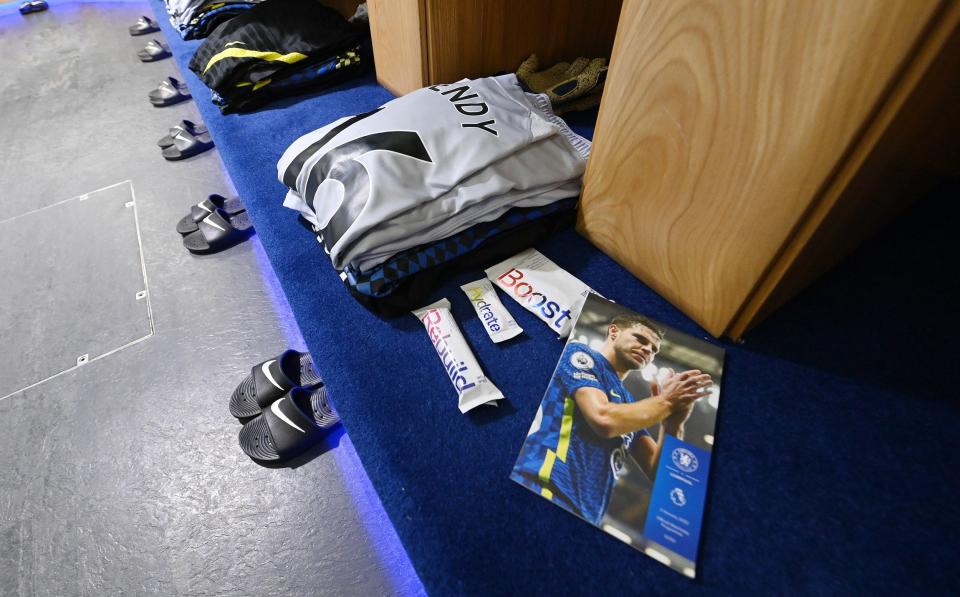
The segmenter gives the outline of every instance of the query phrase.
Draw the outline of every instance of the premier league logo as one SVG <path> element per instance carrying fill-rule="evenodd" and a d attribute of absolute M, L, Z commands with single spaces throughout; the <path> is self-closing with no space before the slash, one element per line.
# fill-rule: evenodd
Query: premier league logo
<path fill-rule="evenodd" d="M 585 352 L 581 351 L 578 351 L 571 355 L 570 360 L 571 364 L 576 368 L 582 370 L 588 370 L 593 368 L 595 364 L 593 358 Z"/>
<path fill-rule="evenodd" d="M 677 506 L 684 506 L 686 503 L 686 498 L 681 488 L 677 487 L 672 489 L 670 493 L 670 499 L 673 504 Z"/>
<path fill-rule="evenodd" d="M 696 471 L 699 465 L 698 460 L 694 454 L 689 450 L 681 447 L 673 450 L 671 455 L 672 461 L 680 470 L 689 473 Z"/>

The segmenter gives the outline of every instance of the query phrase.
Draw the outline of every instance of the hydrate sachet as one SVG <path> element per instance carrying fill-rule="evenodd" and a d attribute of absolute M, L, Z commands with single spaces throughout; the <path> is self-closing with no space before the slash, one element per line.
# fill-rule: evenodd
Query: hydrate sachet
<path fill-rule="evenodd" d="M 494 288 L 487 279 L 482 278 L 473 282 L 460 286 L 469 299 L 489 336 L 493 342 L 498 343 L 515 337 L 523 331 L 503 305 L 499 299 Z"/>

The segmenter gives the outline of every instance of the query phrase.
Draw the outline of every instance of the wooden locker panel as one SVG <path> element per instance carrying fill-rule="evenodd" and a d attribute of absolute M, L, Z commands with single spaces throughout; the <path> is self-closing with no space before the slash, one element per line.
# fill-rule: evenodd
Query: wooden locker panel
<path fill-rule="evenodd" d="M 625 0 L 586 177 L 578 227 L 584 235 L 715 335 L 725 332 L 810 209 L 832 175 L 852 149 L 873 113 L 879 108 L 939 5 L 935 0 L 826 0 L 790 1 Z"/>
<path fill-rule="evenodd" d="M 349 19 L 356 13 L 356 10 L 362 0 L 324 0 L 323 4 L 336 10 L 343 16 Z"/>
<path fill-rule="evenodd" d="M 569 61 L 578 56 L 609 57 L 613 46 L 622 0 L 527 0 L 520 2 L 504 0 L 425 0 L 429 51 L 429 80 L 431 84 L 452 82 L 467 77 L 487 76 L 500 71 L 512 72 L 532 53 L 537 53 L 545 67 L 563 60 Z"/>
<path fill-rule="evenodd" d="M 960 2 L 951 1 L 933 18 L 932 27 L 886 100 L 843 165 L 829 183 L 815 207 L 811 210 L 729 329 L 729 336 L 738 337 L 814 280 L 823 270 L 851 252 L 864 240 L 878 231 L 914 199 L 923 197 L 946 179 L 960 179 L 960 113 L 955 109 L 960 103 Z"/>
<path fill-rule="evenodd" d="M 397 96 L 421 88 L 427 84 L 426 21 L 424 11 L 424 0 L 368 0 L 368 7 L 375 62 L 378 82 Z"/>
<path fill-rule="evenodd" d="M 451 82 L 467 77 L 487 76 L 501 71 L 513 71 L 532 53 L 537 53 L 545 67 L 563 60 L 570 60 L 578 56 L 599 57 L 609 56 L 613 45 L 622 0 L 599 0 L 589 3 L 578 0 L 528 0 L 524 2 L 509 2 L 505 0 L 372 0 L 368 2 L 378 81 L 395 94 L 404 94 L 428 84 Z"/>

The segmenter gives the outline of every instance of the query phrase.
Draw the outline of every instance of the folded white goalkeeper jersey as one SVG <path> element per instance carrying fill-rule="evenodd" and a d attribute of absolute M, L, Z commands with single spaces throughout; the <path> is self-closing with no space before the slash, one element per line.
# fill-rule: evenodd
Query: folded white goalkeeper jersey
<path fill-rule="evenodd" d="M 394 100 L 372 112 L 340 119 L 293 142 L 278 162 L 278 176 L 291 190 L 284 204 L 302 213 L 306 219 L 319 228 L 334 265 L 339 268 L 349 262 L 340 255 L 367 231 L 441 197 L 471 175 L 537 141 L 556 135 L 565 125 L 548 110 L 542 111 L 520 88 L 514 74 L 428 87 Z M 559 184 L 580 175 L 585 148 L 578 152 L 570 145 L 566 150 L 580 161 L 579 170 L 553 180 Z M 430 216 L 444 222 L 464 205 L 447 201 L 454 211 L 435 210 Z M 576 143 L 590 144 L 570 132 Z"/>
<path fill-rule="evenodd" d="M 367 271 L 389 260 L 397 254 L 412 248 L 450 237 L 477 224 L 494 221 L 514 207 L 538 207 L 548 205 L 556 201 L 578 196 L 580 192 L 582 181 L 577 179 L 568 182 L 543 188 L 524 191 L 512 191 L 503 196 L 491 198 L 500 202 L 501 206 L 495 210 L 484 212 L 477 211 L 475 216 L 455 226 L 452 220 L 442 222 L 412 240 L 408 237 L 398 237 L 393 240 L 380 243 L 370 242 L 371 248 L 365 251 L 358 250 L 357 258 L 349 262 L 361 271 Z M 370 238 L 364 237 L 364 244 Z"/>
<path fill-rule="evenodd" d="M 463 181 L 444 196 L 372 228 L 341 254 L 345 261 L 364 271 L 387 260 L 397 253 L 416 246 L 445 238 L 478 224 L 495 220 L 514 207 L 534 207 L 547 205 L 556 201 L 579 195 L 582 182 L 583 160 L 578 164 L 569 151 L 562 157 L 550 151 L 546 141 L 556 140 L 558 146 L 562 141 L 559 136 L 539 142 L 491 165 Z M 572 172 L 576 173 L 573 178 L 563 179 Z"/>

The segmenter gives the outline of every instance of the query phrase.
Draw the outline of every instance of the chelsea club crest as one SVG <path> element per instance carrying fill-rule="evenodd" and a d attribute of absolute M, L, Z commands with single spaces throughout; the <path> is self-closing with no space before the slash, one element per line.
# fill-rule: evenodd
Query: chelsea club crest
<path fill-rule="evenodd" d="M 673 450 L 671 457 L 673 464 L 682 471 L 689 473 L 696 471 L 699 465 L 698 459 L 696 457 L 691 451 L 685 448 L 680 447 Z"/>

